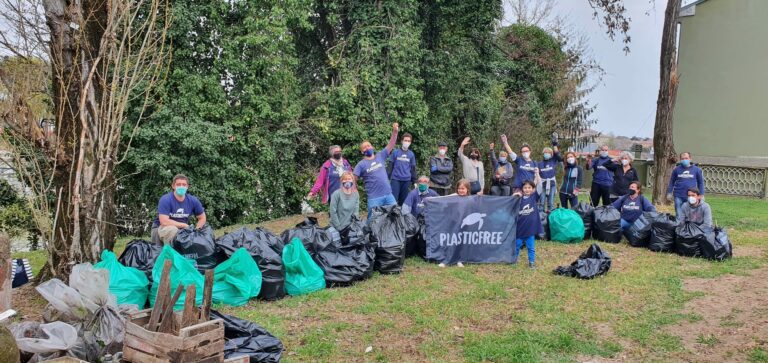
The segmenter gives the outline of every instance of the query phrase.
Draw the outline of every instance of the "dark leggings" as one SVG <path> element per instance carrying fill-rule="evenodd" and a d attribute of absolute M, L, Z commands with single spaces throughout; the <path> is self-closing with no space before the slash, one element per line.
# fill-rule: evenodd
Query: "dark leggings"
<path fill-rule="evenodd" d="M 561 207 L 568 209 L 569 208 L 568 204 L 570 201 L 570 209 L 573 209 L 578 203 L 578 196 L 574 194 L 569 194 L 560 192 L 560 197 Z"/>
<path fill-rule="evenodd" d="M 610 205 L 610 192 L 611 186 L 606 186 L 600 185 L 596 183 L 592 183 L 590 194 L 591 199 L 593 206 L 597 207 L 599 203 L 602 197 L 603 205 Z"/>
<path fill-rule="evenodd" d="M 445 196 L 449 194 L 449 188 L 437 187 L 433 187 L 432 189 L 440 196 Z"/>

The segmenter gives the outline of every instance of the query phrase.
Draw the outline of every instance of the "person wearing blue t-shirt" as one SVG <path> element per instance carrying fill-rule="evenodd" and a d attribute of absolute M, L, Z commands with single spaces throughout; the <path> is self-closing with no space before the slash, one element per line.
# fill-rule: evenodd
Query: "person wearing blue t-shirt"
<path fill-rule="evenodd" d="M 405 133 L 402 138 L 401 147 L 394 149 L 390 156 L 390 160 L 392 169 L 390 183 L 393 194 L 397 200 L 398 205 L 402 206 L 410 190 L 411 185 L 415 183 L 417 178 L 416 169 L 416 158 L 414 152 L 409 149 L 413 139 L 411 133 Z"/>
<path fill-rule="evenodd" d="M 517 218 L 516 231 L 516 245 L 513 260 L 517 261 L 522 245 L 525 244 L 528 254 L 529 268 L 535 268 L 535 236 L 539 233 L 542 228 L 539 212 L 539 194 L 535 191 L 538 179 L 538 174 L 536 180 L 527 180 L 522 183 L 522 193 L 517 192 L 513 195 L 520 197 L 520 207 Z"/>
<path fill-rule="evenodd" d="M 679 219 L 682 215 L 682 206 L 687 202 L 688 194 L 688 190 L 696 187 L 703 197 L 705 187 L 702 169 L 695 165 L 691 161 L 691 154 L 687 152 L 680 153 L 680 164 L 674 168 L 671 175 L 667 190 L 667 200 L 674 200 L 676 215 Z"/>
<path fill-rule="evenodd" d="M 557 194 L 557 189 L 556 174 L 558 166 L 564 161 L 559 152 L 557 139 L 552 139 L 552 147 L 545 147 L 543 150 L 543 160 L 538 162 L 540 181 L 537 186 L 537 192 L 541 197 L 540 203 L 540 208 L 548 212 L 552 210 L 554 206 L 555 195 Z"/>
<path fill-rule="evenodd" d="M 514 152 L 508 143 L 507 136 L 505 135 L 501 135 L 501 139 L 504 147 L 507 151 L 510 159 L 516 163 L 515 178 L 513 185 L 513 190 L 518 193 L 522 192 L 521 188 L 523 183 L 528 180 L 535 180 L 538 169 L 538 163 L 531 158 L 531 150 L 529 145 L 525 144 L 521 147 L 521 155 L 519 156 Z"/>
<path fill-rule="evenodd" d="M 598 157 L 594 159 L 590 156 L 587 156 L 587 160 L 586 170 L 594 170 L 592 183 L 590 193 L 592 203 L 596 208 L 602 198 L 603 205 L 610 205 L 610 193 L 614 183 L 614 173 L 606 167 L 606 164 L 613 162 L 609 156 L 609 149 L 607 145 L 602 145 Z"/>
<path fill-rule="evenodd" d="M 206 216 L 205 211 L 200 201 L 195 197 L 187 193 L 189 186 L 189 180 L 184 174 L 179 174 L 173 177 L 172 186 L 172 191 L 162 196 L 158 203 L 157 212 L 158 216 L 154 221 L 152 230 L 151 231 L 152 241 L 157 244 L 171 244 L 180 229 L 186 229 L 189 225 L 189 217 L 193 215 L 196 217 L 198 230 L 206 224 Z"/>
<path fill-rule="evenodd" d="M 644 212 L 655 212 L 656 210 L 652 203 L 642 195 L 642 189 L 639 181 L 632 181 L 629 186 L 628 194 L 621 197 L 611 204 L 612 206 L 621 212 L 621 229 L 625 230 L 631 226 L 642 214 Z"/>
<path fill-rule="evenodd" d="M 437 192 L 429 188 L 429 177 L 423 175 L 418 178 L 417 189 L 415 189 L 409 193 L 405 201 L 402 206 L 402 210 L 403 214 L 412 214 L 416 217 L 419 217 L 424 211 L 425 207 L 424 203 L 427 198 L 440 196 Z"/>
<path fill-rule="evenodd" d="M 372 209 L 379 206 L 384 206 L 395 205 L 397 202 L 393 195 L 386 169 L 386 163 L 389 156 L 395 145 L 399 129 L 398 123 L 394 123 L 392 127 L 392 133 L 389 141 L 385 148 L 376 153 L 374 149 L 369 141 L 363 141 L 360 145 L 360 150 L 364 157 L 355 167 L 353 172 L 356 178 L 363 180 L 364 186 L 367 193 L 367 207 L 368 217 L 370 217 Z"/>

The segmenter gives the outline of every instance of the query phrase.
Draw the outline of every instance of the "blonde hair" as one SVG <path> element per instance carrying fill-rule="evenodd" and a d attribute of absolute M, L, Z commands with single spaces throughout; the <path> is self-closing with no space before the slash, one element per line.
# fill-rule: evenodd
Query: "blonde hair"
<path fill-rule="evenodd" d="M 354 174 L 350 171 L 346 171 L 341 175 L 340 180 L 342 181 L 347 178 L 351 179 L 353 182 L 355 179 Z"/>

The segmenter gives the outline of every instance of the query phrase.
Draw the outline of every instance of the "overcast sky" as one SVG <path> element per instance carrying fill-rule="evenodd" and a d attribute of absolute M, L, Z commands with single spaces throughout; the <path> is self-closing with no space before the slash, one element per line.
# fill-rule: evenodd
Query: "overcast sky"
<path fill-rule="evenodd" d="M 617 135 L 651 137 L 653 133 L 657 95 L 658 95 L 660 45 L 666 0 L 628 0 L 624 2 L 631 20 L 630 37 L 631 35 L 630 52 L 626 56 L 622 50 L 623 44 L 620 39 L 612 42 L 605 34 L 605 29 L 592 15 L 592 10 L 588 5 L 586 0 L 556 0 L 555 14 L 566 16 L 569 23 L 577 26 L 589 39 L 594 58 L 605 69 L 605 74 L 600 84 L 590 96 L 591 103 L 599 105 L 593 115 L 597 122 L 593 128 L 604 133 L 612 132 Z M 684 0 L 684 5 L 693 0 Z"/>

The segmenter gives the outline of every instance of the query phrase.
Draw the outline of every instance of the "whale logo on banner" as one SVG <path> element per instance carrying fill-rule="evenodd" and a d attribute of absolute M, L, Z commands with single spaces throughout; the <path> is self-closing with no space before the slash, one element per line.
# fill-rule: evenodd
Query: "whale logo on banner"
<path fill-rule="evenodd" d="M 446 196 L 426 199 L 425 220 L 426 226 L 427 258 L 448 264 L 460 262 L 483 263 L 512 263 L 515 244 L 516 221 L 520 205 L 520 197 L 482 196 Z"/>

